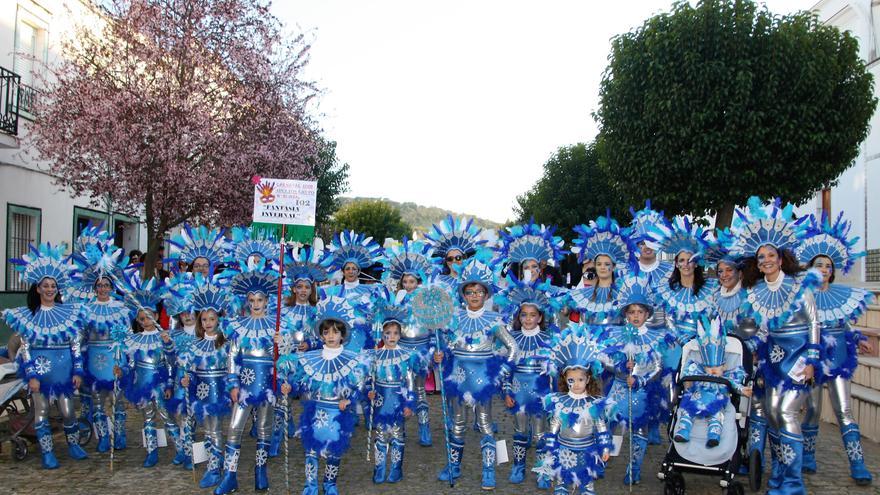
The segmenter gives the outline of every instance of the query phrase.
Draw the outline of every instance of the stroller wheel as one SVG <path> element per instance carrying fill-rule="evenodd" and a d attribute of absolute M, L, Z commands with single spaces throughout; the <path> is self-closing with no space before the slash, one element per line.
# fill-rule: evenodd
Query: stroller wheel
<path fill-rule="evenodd" d="M 23 438 L 13 437 L 11 440 L 13 444 L 13 457 L 16 461 L 20 461 L 24 460 L 27 456 L 28 452 L 28 444 Z"/>
<path fill-rule="evenodd" d="M 723 490 L 723 495 L 744 495 L 745 491 L 743 486 L 740 482 L 733 481 L 727 488 Z"/>
<path fill-rule="evenodd" d="M 664 495 L 685 495 L 685 482 L 683 477 L 680 473 L 674 472 L 669 474 L 664 482 Z"/>
<path fill-rule="evenodd" d="M 751 491 L 756 492 L 761 490 L 763 473 L 762 470 L 762 464 L 761 453 L 756 450 L 752 451 L 748 459 L 748 465 L 749 471 L 748 475 L 749 479 L 749 487 Z"/>
<path fill-rule="evenodd" d="M 78 420 L 79 432 L 79 445 L 83 446 L 87 445 L 90 441 L 93 433 L 91 423 L 87 419 L 81 418 Z"/>

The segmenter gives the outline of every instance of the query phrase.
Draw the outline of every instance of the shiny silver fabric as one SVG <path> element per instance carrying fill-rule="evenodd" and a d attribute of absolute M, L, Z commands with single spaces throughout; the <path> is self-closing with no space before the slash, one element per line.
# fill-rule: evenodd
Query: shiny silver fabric
<path fill-rule="evenodd" d="M 44 394 L 39 392 L 31 394 L 32 405 L 34 412 L 34 423 L 38 424 L 49 419 L 49 411 L 50 403 L 48 399 Z M 77 418 L 73 400 L 71 397 L 60 396 L 56 401 L 57 406 L 63 419 L 63 423 L 66 428 L 77 424 Z"/>
<path fill-rule="evenodd" d="M 432 334 L 430 330 L 419 325 L 411 323 L 403 326 L 401 333 L 400 343 L 405 343 L 414 340 L 421 341 L 431 338 Z"/>
<path fill-rule="evenodd" d="M 251 415 L 250 413 L 254 406 L 244 406 L 237 404 L 233 406 L 228 432 L 228 443 L 232 445 L 241 445 L 242 433 Z M 274 419 L 274 409 L 272 405 L 268 403 L 264 403 L 256 407 L 256 419 L 257 439 L 264 441 L 268 441 L 272 434 Z"/>
<path fill-rule="evenodd" d="M 158 401 L 150 400 L 140 409 L 144 417 L 144 424 L 150 423 L 155 424 L 155 420 L 158 414 L 159 419 L 166 424 L 170 422 L 170 416 L 165 408 L 158 404 Z"/>
<path fill-rule="evenodd" d="M 546 429 L 546 422 L 543 414 L 534 415 L 530 415 L 525 412 L 518 412 L 514 414 L 514 432 L 525 437 L 531 430 L 531 435 L 532 445 L 538 445 Z"/>
<path fill-rule="evenodd" d="M 476 425 L 482 435 L 493 435 L 492 422 L 492 409 L 491 400 L 484 403 L 477 403 L 472 406 L 468 405 L 462 401 L 451 398 L 449 402 L 452 410 L 452 436 L 462 441 L 467 430 L 468 424 L 468 411 L 473 410 L 475 415 Z"/>
<path fill-rule="evenodd" d="M 103 414 L 107 414 L 106 409 L 107 411 L 106 405 L 113 395 L 115 395 L 115 400 L 116 408 L 114 412 L 124 410 L 123 395 L 121 387 L 115 393 L 110 390 L 97 390 L 93 388 L 92 392 L 93 404 L 95 411 Z"/>
<path fill-rule="evenodd" d="M 826 383 L 828 390 L 832 409 L 836 417 L 838 424 L 841 429 L 845 427 L 857 424 L 852 414 L 851 381 L 842 377 L 837 377 Z M 823 386 L 817 386 L 812 388 L 806 403 L 806 411 L 803 422 L 803 425 L 818 426 L 823 406 Z"/>
<path fill-rule="evenodd" d="M 667 324 L 667 316 L 665 311 L 662 307 L 654 307 L 654 310 L 650 318 L 646 321 L 646 327 L 651 328 L 665 327 Z"/>
<path fill-rule="evenodd" d="M 238 375 L 240 371 L 240 367 L 236 362 L 240 360 L 239 358 L 244 352 L 236 340 L 229 340 L 229 349 L 227 361 L 227 372 L 230 374 L 234 374 Z M 248 349 L 245 354 L 250 357 L 273 357 L 274 350 L 274 346 L 269 346 L 268 348 L 262 349 Z"/>
<path fill-rule="evenodd" d="M 222 425 L 220 416 L 205 415 L 202 423 L 202 427 L 206 438 L 210 438 L 213 444 L 219 448 L 224 445 L 222 442 Z"/>
<path fill-rule="evenodd" d="M 559 438 L 563 438 L 577 440 L 590 438 L 591 436 L 607 432 L 608 428 L 606 422 L 600 419 L 594 419 L 588 414 L 580 417 L 579 421 L 574 426 L 563 428 L 561 420 L 555 416 L 551 416 L 549 423 L 549 432 L 556 435 Z M 609 452 L 607 448 L 602 453 Z"/>

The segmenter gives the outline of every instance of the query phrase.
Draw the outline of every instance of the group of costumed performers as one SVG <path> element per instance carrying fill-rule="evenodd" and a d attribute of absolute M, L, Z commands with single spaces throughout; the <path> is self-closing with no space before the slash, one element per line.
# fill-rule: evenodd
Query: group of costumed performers
<path fill-rule="evenodd" d="M 366 432 L 367 456 L 374 484 L 403 482 L 407 418 L 415 416 L 419 445 L 432 448 L 441 429 L 446 461 L 437 478 L 452 485 L 462 474 L 462 461 L 480 463 L 480 486 L 487 491 L 496 487 L 497 429 L 493 401 L 502 402 L 513 426 L 510 484 L 533 478 L 537 487 L 558 493 L 594 493 L 611 457 L 613 432 L 626 438 L 624 484 L 639 484 L 648 445 L 661 443 L 660 425 L 675 422 L 666 441 L 715 448 L 722 439 L 733 395 L 753 396 L 749 418 L 749 461 L 741 469 L 762 469 L 767 442 L 771 459 L 770 494 L 805 494 L 803 473 L 813 473 L 823 388 L 827 388 L 855 482 L 871 484 L 853 414 L 850 384 L 859 352 L 872 349 L 851 325 L 866 309 L 871 293 L 834 282 L 859 258 L 847 220 L 808 216 L 794 220 L 792 207 L 753 198 L 737 213 L 731 228 L 712 232 L 686 216 L 668 219 L 648 202 L 625 227 L 607 215 L 578 226 L 570 249 L 587 270 L 571 290 L 551 284 L 544 267 L 557 265 L 567 253 L 554 228 L 530 222 L 500 230 L 496 239 L 466 219 L 446 218 L 419 239 L 378 243 L 360 232 L 341 231 L 325 246 L 294 246 L 244 228 L 212 229 L 187 225 L 170 240 L 169 277 L 145 279 L 100 226 L 88 225 L 67 255 L 66 246 L 39 245 L 14 263 L 29 287 L 27 306 L 4 311 L 6 321 L 21 341 L 16 358 L 32 400 L 43 468 L 58 468 L 48 411 L 51 400 L 58 403 L 70 457 L 85 460 L 74 397 L 95 429 L 99 454 L 126 448 L 126 405 L 142 412 L 146 468 L 157 465 L 160 427 L 175 443 L 173 463 L 193 471 L 193 442 L 203 441 L 207 459 L 198 485 L 219 495 L 236 491 L 243 436 L 249 423 L 255 441 L 254 488 L 269 488 L 269 458 L 288 453 L 289 440 L 301 442 L 305 458 L 303 495 L 322 493 L 336 494 L 341 462 L 359 426 Z M 432 432 L 426 382 L 434 375 L 440 388 L 443 417 Z M 424 316 L 424 295 L 438 290 L 450 304 L 434 308 L 443 323 L 433 328 Z M 747 368 L 730 361 L 726 348 L 733 338 L 742 342 L 750 358 Z M 471 424 L 478 431 L 480 456 L 463 455 Z M 711 381 L 675 383 L 679 376 L 716 378 Z"/>

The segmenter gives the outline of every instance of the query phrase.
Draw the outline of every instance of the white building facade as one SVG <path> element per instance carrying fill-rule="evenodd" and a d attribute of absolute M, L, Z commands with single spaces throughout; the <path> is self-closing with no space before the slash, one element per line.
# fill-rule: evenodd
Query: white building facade
<path fill-rule="evenodd" d="M 29 111 L 40 90 L 32 72 L 41 70 L 41 62 L 50 64 L 59 59 L 59 42 L 70 33 L 73 22 L 100 19 L 90 0 L 3 0 L 0 4 L 0 114 L 0 247 L 4 261 L 0 265 L 0 294 L 25 291 L 9 261 L 25 253 L 29 245 L 45 242 L 70 244 L 89 221 L 104 222 L 109 231 L 114 233 L 116 244 L 128 252 L 134 249 L 145 250 L 146 233 L 138 218 L 108 209 L 106 204 L 96 207 L 86 198 L 73 198 L 56 183 L 49 170 L 51 164 L 35 161 L 25 147 L 25 138 L 33 118 Z"/>

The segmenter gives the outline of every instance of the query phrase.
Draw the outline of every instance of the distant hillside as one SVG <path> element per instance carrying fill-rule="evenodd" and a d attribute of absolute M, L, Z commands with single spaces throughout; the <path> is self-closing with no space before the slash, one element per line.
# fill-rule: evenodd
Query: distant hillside
<path fill-rule="evenodd" d="M 396 207 L 400 212 L 403 220 L 413 227 L 416 231 L 426 232 L 433 224 L 437 223 L 450 214 L 457 217 L 463 216 L 474 219 L 474 223 L 482 228 L 495 229 L 499 228 L 501 224 L 477 217 L 471 214 L 454 212 L 436 207 L 423 206 L 410 202 L 400 203 L 383 198 L 364 198 L 360 197 L 350 198 L 342 197 L 340 200 L 341 206 L 353 201 L 370 199 L 372 200 L 379 199 L 388 203 Z"/>

